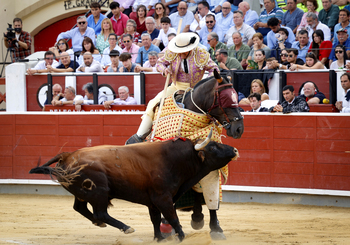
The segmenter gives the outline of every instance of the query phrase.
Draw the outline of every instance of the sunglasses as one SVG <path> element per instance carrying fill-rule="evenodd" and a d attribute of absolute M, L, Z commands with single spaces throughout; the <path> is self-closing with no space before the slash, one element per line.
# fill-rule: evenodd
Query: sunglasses
<path fill-rule="evenodd" d="M 341 50 L 336 50 L 335 53 L 343 53 L 343 51 Z"/>
<path fill-rule="evenodd" d="M 207 24 L 212 23 L 214 23 L 214 21 L 212 20 L 210 21 L 206 21 Z"/>
<path fill-rule="evenodd" d="M 288 57 L 288 54 L 282 54 L 279 56 L 284 57 Z"/>
<path fill-rule="evenodd" d="M 208 44 L 212 39 L 209 39 L 211 40 L 207 40 Z"/>
<path fill-rule="evenodd" d="M 82 22 L 78 22 L 78 24 L 83 25 L 87 22 L 83 21 Z"/>
<path fill-rule="evenodd" d="M 295 56 L 293 55 L 288 55 L 287 57 L 293 58 Z"/>
<path fill-rule="evenodd" d="M 65 43 L 59 43 L 56 45 L 61 46 L 65 45 Z"/>
<path fill-rule="evenodd" d="M 224 7 L 221 9 L 227 9 L 227 10 L 232 8 L 228 7 Z"/>
<path fill-rule="evenodd" d="M 125 40 L 127 41 L 123 41 L 123 43 L 129 43 L 131 41 L 129 40 Z"/>

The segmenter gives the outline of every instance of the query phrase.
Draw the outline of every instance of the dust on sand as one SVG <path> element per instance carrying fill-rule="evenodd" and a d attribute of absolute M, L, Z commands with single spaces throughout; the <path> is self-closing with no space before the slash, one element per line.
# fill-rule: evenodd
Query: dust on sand
<path fill-rule="evenodd" d="M 0 244 L 38 244 L 42 245 L 83 244 L 106 244 L 110 245 L 139 244 L 158 244 L 153 239 L 153 230 L 147 207 L 120 200 L 112 200 L 113 206 L 108 211 L 111 216 L 134 228 L 136 232 L 129 234 L 125 234 L 110 226 L 103 228 L 96 227 L 88 220 L 73 210 L 74 197 L 70 196 L 11 195 L 0 195 Z M 186 236 L 182 244 L 186 245 L 233 244 L 350 244 L 350 208 L 344 208 L 295 205 L 272 205 L 252 203 L 246 204 L 236 204 L 222 203 L 218 215 L 222 227 L 227 238 L 225 241 L 214 241 L 210 240 L 208 223 L 209 219 L 207 208 L 203 207 L 206 223 L 203 229 L 198 231 L 192 229 L 190 225 L 190 212 L 177 211 L 180 221 Z M 178 244 L 177 239 L 171 238 L 165 244 Z"/>

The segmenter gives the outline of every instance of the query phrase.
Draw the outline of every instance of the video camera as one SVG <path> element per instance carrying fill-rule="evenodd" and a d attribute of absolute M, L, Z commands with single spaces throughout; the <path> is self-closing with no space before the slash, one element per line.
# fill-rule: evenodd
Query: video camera
<path fill-rule="evenodd" d="M 16 29 L 12 28 L 12 25 L 8 23 L 9 28 L 8 26 L 7 30 L 7 34 L 4 33 L 4 37 L 5 37 L 9 40 L 16 39 L 15 30 Z"/>

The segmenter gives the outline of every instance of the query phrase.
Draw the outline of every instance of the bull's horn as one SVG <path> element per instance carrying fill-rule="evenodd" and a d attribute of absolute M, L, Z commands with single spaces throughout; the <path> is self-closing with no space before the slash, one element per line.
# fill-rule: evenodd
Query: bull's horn
<path fill-rule="evenodd" d="M 203 150 L 205 147 L 210 141 L 212 136 L 213 128 L 214 127 L 212 127 L 208 136 L 203 142 L 195 145 L 195 150 L 198 151 Z"/>

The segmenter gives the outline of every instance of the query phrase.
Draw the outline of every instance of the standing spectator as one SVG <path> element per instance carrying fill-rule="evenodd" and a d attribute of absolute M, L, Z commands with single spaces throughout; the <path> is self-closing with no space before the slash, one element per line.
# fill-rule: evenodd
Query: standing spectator
<path fill-rule="evenodd" d="M 309 47 L 311 42 L 309 41 L 308 32 L 304 30 L 301 30 L 298 35 L 298 41 L 293 42 L 292 47 L 293 48 L 298 49 L 299 55 L 298 53 L 298 58 L 302 59 L 305 63 L 305 57 L 308 52 Z"/>
<path fill-rule="evenodd" d="M 349 10 L 345 9 L 341 9 L 339 13 L 339 23 L 335 25 L 334 29 L 334 33 L 333 44 L 337 43 L 338 42 L 337 31 L 342 28 L 346 29 L 348 32 L 349 34 L 350 30 L 350 25 L 349 20 L 350 14 Z"/>
<path fill-rule="evenodd" d="M 287 58 L 287 62 L 283 62 L 283 64 L 279 63 L 276 61 L 273 62 L 274 69 L 275 68 L 277 68 L 282 70 L 285 69 L 289 69 L 293 64 L 304 65 L 305 62 L 301 59 L 296 57 L 298 56 L 298 50 L 294 48 L 292 48 L 285 51 L 288 53 Z"/>
<path fill-rule="evenodd" d="M 137 30 L 137 26 L 136 22 L 132 19 L 129 19 L 127 22 L 126 28 L 126 32 L 120 37 L 120 41 L 119 46 L 123 49 L 126 47 L 122 41 L 122 36 L 124 36 L 126 34 L 130 34 L 132 38 L 131 41 L 137 45 L 141 42 L 140 33 L 135 30 Z"/>
<path fill-rule="evenodd" d="M 307 8 L 308 12 L 304 13 L 299 26 L 298 25 L 297 31 L 301 31 L 299 30 L 306 28 L 307 24 L 307 19 L 306 17 L 309 12 L 315 13 L 318 17 L 318 12 L 315 10 L 318 9 L 318 5 L 317 0 L 307 0 L 306 3 Z"/>
<path fill-rule="evenodd" d="M 149 72 L 157 72 L 156 67 L 157 62 L 158 58 L 158 53 L 154 51 L 152 51 L 148 53 L 148 61 L 145 62 L 143 66 L 144 67 L 138 66 L 135 67 L 135 72 L 142 72 L 140 71 Z"/>
<path fill-rule="evenodd" d="M 98 52 L 103 53 L 103 50 L 109 46 L 108 38 L 111 33 L 114 33 L 113 26 L 111 20 L 108 18 L 104 18 L 106 19 L 102 20 L 101 27 L 101 31 L 96 40 L 96 48 L 100 51 Z"/>
<path fill-rule="evenodd" d="M 212 14 L 208 14 L 205 19 L 206 19 L 206 26 L 201 28 L 198 32 L 199 35 L 201 39 L 201 43 L 208 48 L 209 50 L 210 46 L 207 41 L 207 37 L 209 33 L 214 32 L 218 35 L 219 39 L 219 41 L 223 42 L 223 35 L 224 35 L 216 23 L 215 16 Z"/>
<path fill-rule="evenodd" d="M 271 50 L 268 46 L 263 43 L 263 35 L 260 33 L 255 33 L 253 36 L 252 41 L 253 39 L 253 45 L 250 52 L 248 56 L 248 60 L 253 60 L 254 62 L 255 56 L 255 52 L 258 50 L 264 50 L 265 53 L 267 58 L 269 58 L 271 54 Z"/>
<path fill-rule="evenodd" d="M 113 13 L 113 17 L 112 15 L 111 20 L 113 27 L 113 29 L 115 33 L 117 36 L 121 36 L 125 31 L 126 25 L 129 18 L 127 15 L 123 14 L 120 10 L 120 6 L 118 2 L 112 2 L 110 5 L 111 12 Z"/>
<path fill-rule="evenodd" d="M 44 60 L 37 63 L 34 68 L 27 69 L 27 74 L 29 75 L 33 75 L 36 73 L 47 73 L 47 66 L 49 65 L 53 67 L 54 68 L 55 68 L 60 64 L 55 60 L 55 56 L 53 52 L 51 51 L 46 51 L 44 55 Z"/>
<path fill-rule="evenodd" d="M 258 22 L 259 18 L 259 16 L 256 12 L 256 11 L 250 9 L 250 6 L 248 2 L 240 2 L 238 6 L 238 10 L 242 11 L 242 12 L 244 16 L 244 23 L 249 25 L 249 26 L 253 27 L 256 22 Z"/>
<path fill-rule="evenodd" d="M 271 57 L 273 57 L 279 60 L 281 50 L 287 49 L 291 48 L 292 44 L 291 43 L 287 41 L 289 34 L 288 30 L 284 28 L 280 28 L 278 32 L 278 33 L 275 34 L 280 36 L 277 38 L 277 42 L 273 48 L 271 50 Z"/>
<path fill-rule="evenodd" d="M 350 74 L 348 73 L 344 73 L 341 77 L 341 85 L 344 90 L 344 97 L 342 101 L 337 101 L 335 105 L 336 107 L 340 112 L 341 113 L 350 113 Z"/>
<path fill-rule="evenodd" d="M 267 23 L 269 28 L 271 29 L 269 33 L 267 35 L 267 46 L 271 49 L 273 49 L 279 41 L 276 37 L 276 34 L 278 33 L 281 27 L 280 23 L 278 19 L 274 17 L 273 17 L 269 19 Z M 283 28 L 287 30 L 289 34 L 287 38 L 287 40 L 289 43 L 293 43 L 295 39 L 295 36 L 293 32 L 289 27 L 285 26 Z M 278 37 L 280 34 L 277 35 Z"/>
<path fill-rule="evenodd" d="M 49 50 L 53 52 L 56 58 L 61 57 L 59 56 L 63 53 L 61 52 L 66 52 L 70 55 L 70 59 L 73 60 L 74 60 L 74 53 L 72 49 L 69 49 L 69 47 L 67 41 L 64 39 L 60 39 L 56 44 L 54 47 L 50 47 Z M 61 60 L 59 60 L 59 65 L 61 64 Z"/>
<path fill-rule="evenodd" d="M 151 39 L 152 41 L 159 36 L 159 32 L 160 32 L 156 27 L 156 22 L 154 18 L 152 17 L 147 17 L 145 22 L 146 24 L 146 29 L 148 29 L 141 34 L 148 33 L 151 37 Z M 142 46 L 142 43 L 139 43 L 139 46 Z"/>
<path fill-rule="evenodd" d="M 318 16 L 319 20 L 320 21 L 331 29 L 331 32 L 333 32 L 334 26 L 338 23 L 339 13 L 339 8 L 337 5 L 333 5 L 332 2 L 332 0 L 322 0 L 323 9 L 320 11 Z"/>
<path fill-rule="evenodd" d="M 283 112 L 284 114 L 294 112 L 307 112 L 309 111 L 309 107 L 305 100 L 303 98 L 299 97 L 295 97 L 294 92 L 294 87 L 291 85 L 287 85 L 283 87 L 283 96 L 285 100 L 281 103 L 279 103 L 275 106 L 268 109 L 272 112 Z"/>
<path fill-rule="evenodd" d="M 348 57 L 350 57 L 350 41 L 349 36 L 347 30 L 347 29 L 342 28 L 337 31 L 338 38 L 338 42 L 334 44 L 333 44 L 332 48 L 333 48 L 330 54 L 329 59 L 329 64 L 331 64 L 335 59 L 335 53 L 334 51 L 336 46 L 340 44 L 340 45 L 344 45 L 346 48 L 346 52 Z"/>
<path fill-rule="evenodd" d="M 136 61 L 137 64 L 141 64 L 141 55 L 144 63 L 148 60 L 148 53 L 152 51 L 156 51 L 158 54 L 160 51 L 160 49 L 156 46 L 152 44 L 151 38 L 149 34 L 147 33 L 145 33 L 141 35 L 141 37 L 143 46 L 139 49 L 138 54 Z"/>
<path fill-rule="evenodd" d="M 139 5 L 136 10 L 136 17 L 132 18 L 136 22 L 137 26 L 136 32 L 137 31 L 138 33 L 142 33 L 147 30 L 146 29 L 145 20 L 147 16 L 147 10 L 146 6 L 142 5 Z"/>
<path fill-rule="evenodd" d="M 135 0 L 113 0 L 119 3 L 120 7 L 120 11 L 124 14 L 128 16 L 129 16 L 132 11 L 132 6 Z M 112 16 L 113 15 L 109 16 L 108 14 L 108 18 L 111 18 Z"/>
<path fill-rule="evenodd" d="M 176 33 L 176 31 L 175 29 L 170 27 L 171 24 L 169 23 L 171 22 L 169 18 L 170 17 L 163 17 L 161 21 L 162 27 L 162 28 L 159 33 L 159 35 L 156 39 L 152 41 L 153 44 L 159 47 L 160 43 L 164 43 L 163 44 L 165 48 L 168 44 L 168 38 L 167 38 L 170 33 Z"/>
<path fill-rule="evenodd" d="M 223 43 L 219 41 L 219 36 L 214 32 L 210 32 L 207 37 L 207 41 L 210 46 L 208 51 L 210 55 L 212 60 L 217 63 L 216 55 L 216 51 L 220 49 L 228 50 L 226 49 L 228 49 L 226 45 Z"/>
<path fill-rule="evenodd" d="M 135 63 L 138 55 L 138 51 L 140 47 L 134 43 L 133 44 L 132 37 L 130 34 L 124 34 L 122 37 L 122 41 L 125 47 L 122 51 L 122 53 L 130 53 L 132 57 L 132 62 Z"/>
<path fill-rule="evenodd" d="M 287 0 L 287 7 L 288 9 L 286 13 L 285 12 L 282 21 L 282 25 L 285 26 L 289 27 L 292 31 L 293 29 L 293 33 L 296 34 L 298 26 L 299 26 L 304 13 L 301 9 L 297 8 L 297 0 Z"/>
<path fill-rule="evenodd" d="M 114 100 L 104 102 L 104 106 L 108 109 L 112 107 L 109 105 L 136 105 L 137 103 L 137 102 L 133 97 L 129 96 L 129 91 L 128 87 L 124 86 L 122 86 L 118 88 L 118 92 L 119 98 L 117 98 Z"/>
<path fill-rule="evenodd" d="M 102 66 L 101 66 L 100 62 L 99 62 L 95 60 L 90 52 L 85 52 L 84 55 L 80 55 L 83 57 L 83 61 L 79 67 L 78 67 L 76 71 L 79 72 L 103 72 Z"/>
<path fill-rule="evenodd" d="M 308 69 L 326 69 L 324 65 L 319 61 L 314 53 L 311 52 L 306 54 L 306 60 L 304 65 L 293 64 L 289 69 L 292 71 L 298 71 L 299 69 L 303 70 Z"/>
<path fill-rule="evenodd" d="M 313 104 L 323 104 L 323 100 L 326 98 L 324 94 L 318 90 L 318 89 L 314 82 L 308 81 L 306 82 L 305 82 L 301 89 L 301 92 L 299 96 L 303 98 L 308 104 L 308 105 Z"/>
<path fill-rule="evenodd" d="M 101 31 L 101 28 L 102 20 L 108 17 L 104 16 L 106 15 L 101 14 L 101 5 L 97 2 L 92 2 L 90 5 L 91 12 L 92 14 L 87 18 L 88 26 L 89 27 L 90 27 L 95 30 L 95 35 L 97 36 L 99 35 Z"/>
<path fill-rule="evenodd" d="M 119 70 L 119 72 L 135 72 L 135 67 L 139 66 L 138 65 L 132 62 L 131 59 L 131 54 L 127 53 L 122 53 L 119 58 L 122 63 L 123 63 L 123 68 L 122 66 Z"/>
<path fill-rule="evenodd" d="M 58 35 L 56 42 L 61 39 L 70 39 L 72 40 L 73 52 L 82 51 L 82 47 L 83 39 L 86 37 L 90 37 L 94 44 L 96 40 L 94 30 L 87 25 L 87 21 L 85 16 L 79 16 L 77 19 L 77 23 L 78 27 L 75 28 L 66 32 L 63 32 Z"/>
<path fill-rule="evenodd" d="M 317 30 L 312 34 L 313 36 L 313 42 L 312 42 L 308 51 L 309 52 L 313 52 L 320 61 L 321 63 L 325 65 L 328 64 L 328 58 L 332 50 L 332 42 L 330 41 L 324 41 L 324 35 L 322 30 Z"/>
<path fill-rule="evenodd" d="M 260 32 L 265 38 L 270 29 L 267 24 L 267 23 L 270 18 L 274 17 L 278 19 L 281 23 L 283 16 L 284 13 L 283 13 L 282 9 L 281 9 L 275 5 L 275 1 L 273 0 L 264 0 L 264 3 L 265 9 L 260 15 L 258 22 L 254 24 L 254 29 L 258 32 Z"/>
<path fill-rule="evenodd" d="M 12 52 L 12 56 L 13 62 L 14 62 L 20 59 L 23 59 L 28 56 L 31 55 L 31 47 L 32 39 L 29 33 L 22 30 L 22 20 L 19 18 L 14 18 L 13 23 L 13 27 L 15 31 L 15 38 L 10 40 L 5 35 L 4 39 L 4 43 L 6 47 L 6 48 L 10 48 L 14 49 L 14 52 Z"/>
<path fill-rule="evenodd" d="M 75 72 L 75 69 L 80 66 L 79 65 L 78 63 L 71 60 L 69 54 L 66 52 L 62 52 L 61 55 L 61 64 L 55 68 L 50 65 L 47 65 L 47 68 L 48 72 L 54 72 L 58 73 L 67 72 Z"/>
<path fill-rule="evenodd" d="M 231 11 L 231 6 L 230 2 L 224 2 L 222 5 L 222 12 L 217 14 L 216 17 L 216 22 L 218 26 L 222 31 L 225 35 L 230 28 L 230 27 L 234 25 L 233 20 L 233 14 Z"/>
<path fill-rule="evenodd" d="M 330 70 L 341 69 L 346 69 L 346 64 L 348 61 L 350 62 L 347 55 L 345 46 L 338 44 L 335 48 L 335 56 L 336 60 L 330 65 Z"/>
<path fill-rule="evenodd" d="M 135 1 L 132 7 L 133 11 L 133 12 L 129 14 L 130 18 L 136 20 L 138 12 L 138 10 L 139 6 L 143 5 L 145 8 L 145 14 L 144 18 L 148 17 L 146 16 L 151 16 L 154 14 L 155 10 L 154 9 L 154 5 L 159 1 L 157 0 L 135 0 Z M 136 13 L 135 11 L 136 8 Z M 140 33 L 142 33 L 141 31 Z"/>
<path fill-rule="evenodd" d="M 257 64 L 258 65 L 257 70 L 262 70 L 266 65 L 266 56 L 264 50 L 257 50 L 256 52 L 255 50 L 254 57 L 255 55 L 254 60 Z M 247 70 L 251 70 L 256 68 L 249 66 L 251 65 L 248 65 Z"/>
<path fill-rule="evenodd" d="M 180 2 L 180 0 L 161 0 L 161 1 L 166 8 L 166 12 L 169 16 L 170 15 L 176 12 L 177 10 L 178 2 Z"/>
<path fill-rule="evenodd" d="M 165 5 L 164 7 L 163 3 L 160 2 L 155 5 L 155 9 L 154 18 L 156 22 L 155 27 L 156 29 L 160 30 L 161 28 L 161 18 L 166 17 L 167 17 Z M 152 39 L 154 39 L 153 37 Z"/>
<path fill-rule="evenodd" d="M 243 69 L 240 63 L 237 59 L 229 57 L 228 58 L 228 54 L 227 50 L 223 49 L 220 49 L 216 51 L 216 57 L 220 70 L 243 70 Z"/>
<path fill-rule="evenodd" d="M 249 46 L 252 46 L 253 42 L 252 38 L 255 33 L 255 31 L 252 27 L 248 25 L 243 22 L 243 14 L 241 11 L 237 10 L 238 11 L 234 11 L 233 18 L 234 26 L 231 27 L 227 32 L 225 38 L 225 42 L 229 48 L 233 45 L 232 34 L 236 32 L 242 33 L 241 34 L 243 43 Z"/>
<path fill-rule="evenodd" d="M 252 109 L 248 112 L 266 112 L 270 111 L 267 109 L 269 108 L 261 107 L 261 95 L 258 93 L 253 93 L 249 95 L 248 98 L 247 98 Z"/>
<path fill-rule="evenodd" d="M 233 57 L 235 58 L 241 63 L 242 67 L 246 65 L 247 65 L 247 59 L 250 51 L 250 47 L 247 45 L 243 44 L 242 39 L 242 37 L 239 32 L 236 32 L 232 34 L 232 37 L 234 45 L 231 46 L 228 51 L 229 55 L 229 57 Z"/>
<path fill-rule="evenodd" d="M 123 68 L 122 62 L 119 61 L 119 55 L 120 55 L 119 51 L 116 50 L 112 50 L 109 54 L 111 62 L 110 66 L 107 68 L 107 72 L 119 72 L 119 70 L 122 66 Z"/>
<path fill-rule="evenodd" d="M 190 26 L 190 31 L 195 32 L 199 30 L 203 27 L 205 26 L 206 22 L 205 18 L 207 14 L 214 14 L 209 10 L 209 6 L 208 2 L 204 1 L 202 1 L 198 3 L 198 12 L 194 15 L 194 19 Z"/>
<path fill-rule="evenodd" d="M 178 12 L 176 12 L 170 15 L 169 18 L 171 21 L 171 26 L 176 30 L 178 30 L 178 25 L 180 21 L 180 19 L 182 19 L 182 23 L 181 25 L 180 32 L 189 32 L 190 28 L 190 24 L 193 22 L 194 18 L 194 16 L 192 12 L 190 11 L 188 11 L 188 7 L 187 2 L 182 1 L 178 4 L 177 8 Z"/>
<path fill-rule="evenodd" d="M 104 68 L 108 66 L 111 63 L 109 54 L 112 50 L 116 50 L 120 52 L 123 50 L 117 45 L 117 35 L 115 33 L 111 33 L 113 34 L 110 34 L 108 39 L 109 41 L 110 46 L 106 48 L 103 52 L 102 58 L 101 60 L 101 64 Z"/>
<path fill-rule="evenodd" d="M 328 26 L 320 22 L 319 21 L 317 16 L 315 13 L 309 12 L 306 17 L 308 25 L 306 27 L 307 32 L 308 30 L 308 34 L 310 42 L 312 41 L 312 33 L 318 29 L 322 30 L 324 34 L 324 37 L 326 41 L 330 41 L 331 39 L 331 35 L 330 30 Z"/>
<path fill-rule="evenodd" d="M 96 61 L 100 62 L 101 60 L 101 56 L 99 52 L 95 46 L 92 41 L 89 37 L 85 37 L 82 44 L 82 49 L 83 49 L 79 58 L 78 62 L 80 65 L 84 63 L 83 58 L 83 54 L 86 52 L 90 52 Z"/>

